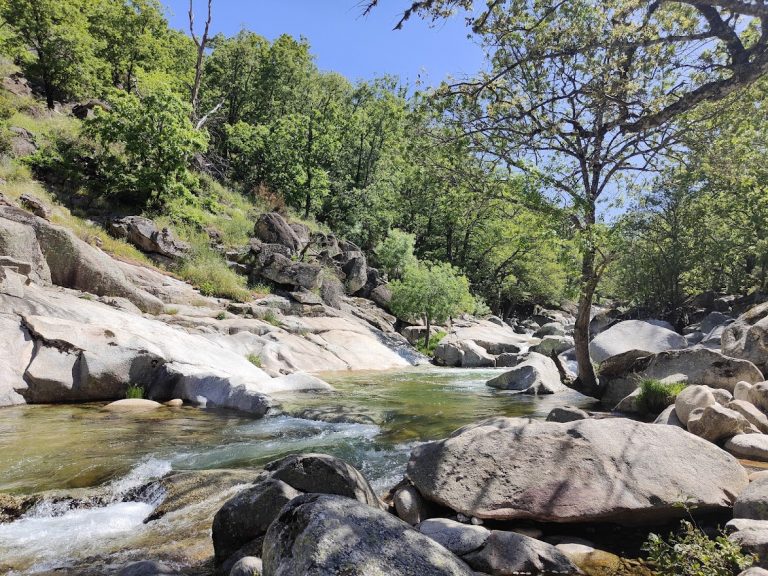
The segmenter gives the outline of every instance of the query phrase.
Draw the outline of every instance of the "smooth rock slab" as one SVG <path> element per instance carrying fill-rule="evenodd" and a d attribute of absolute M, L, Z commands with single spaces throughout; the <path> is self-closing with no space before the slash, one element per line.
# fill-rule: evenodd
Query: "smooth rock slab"
<path fill-rule="evenodd" d="M 740 434 L 729 439 L 724 446 L 725 450 L 738 458 L 753 460 L 757 461 L 768 462 L 768 435 L 760 434 Z"/>
<path fill-rule="evenodd" d="M 457 430 L 447 439 L 422 445 L 414 449 L 408 464 L 407 476 L 424 497 L 468 516 L 502 520 L 529 519 L 546 522 L 578 522 L 601 521 L 636 524 L 680 517 L 684 513 L 677 504 L 684 500 L 701 512 L 729 509 L 748 481 L 746 473 L 737 460 L 717 447 L 676 427 L 641 423 L 622 418 L 578 421 L 565 424 L 499 417 Z"/>
<path fill-rule="evenodd" d="M 151 400 L 137 398 L 133 399 L 125 399 L 112 402 L 101 408 L 106 411 L 117 412 L 127 411 L 125 412 L 146 411 L 155 410 L 163 407 L 163 404 Z"/>
<path fill-rule="evenodd" d="M 263 560 L 264 576 L 473 576 L 473 572 L 467 565 L 446 549 L 389 513 L 345 497 L 316 494 L 308 494 L 296 498 L 286 505 L 270 527 L 265 538 Z"/>
<path fill-rule="evenodd" d="M 591 358 L 596 362 L 602 362 L 608 358 L 618 355 L 631 350 L 640 350 L 652 353 L 662 352 L 667 350 L 685 348 L 687 343 L 684 337 L 665 327 L 649 322 L 637 320 L 629 320 L 617 323 L 594 338 L 589 346 Z"/>

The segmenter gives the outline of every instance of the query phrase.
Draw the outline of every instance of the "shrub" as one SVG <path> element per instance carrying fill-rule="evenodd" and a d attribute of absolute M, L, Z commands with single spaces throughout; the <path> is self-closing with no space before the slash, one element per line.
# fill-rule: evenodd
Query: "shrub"
<path fill-rule="evenodd" d="M 646 413 L 653 414 L 657 414 L 661 412 L 674 402 L 676 397 L 687 385 L 683 383 L 666 384 L 654 379 L 645 379 L 640 384 L 640 393 L 637 399 L 637 405 L 640 410 Z"/>
<path fill-rule="evenodd" d="M 407 267 L 415 263 L 414 249 L 415 241 L 414 235 L 402 231 L 398 229 L 391 229 L 385 240 L 378 245 L 375 250 L 377 262 L 388 276 L 392 279 L 400 278 L 404 274 Z"/>
<path fill-rule="evenodd" d="M 735 576 L 754 563 L 756 557 L 742 553 L 739 545 L 729 540 L 721 531 L 714 540 L 709 539 L 699 528 L 689 521 L 682 521 L 680 531 L 676 534 L 670 534 L 667 541 L 657 534 L 651 533 L 642 548 L 648 555 L 648 559 L 656 568 L 655 573 L 661 576 Z"/>
<path fill-rule="evenodd" d="M 439 331 L 430 338 L 428 345 L 425 342 L 426 338 L 418 339 L 415 346 L 419 352 L 429 357 L 433 356 L 436 349 L 441 340 L 448 334 L 443 331 Z"/>
<path fill-rule="evenodd" d="M 143 398 L 144 394 L 144 388 L 140 386 L 129 385 L 126 391 L 126 399 L 139 399 Z"/>
<path fill-rule="evenodd" d="M 268 309 L 263 316 L 262 320 L 274 326 L 278 327 L 282 327 L 282 323 L 276 314 L 272 309 Z"/>
<path fill-rule="evenodd" d="M 253 354 L 249 354 L 247 357 L 248 361 L 255 366 L 261 368 L 262 366 L 262 361 L 259 355 Z"/>

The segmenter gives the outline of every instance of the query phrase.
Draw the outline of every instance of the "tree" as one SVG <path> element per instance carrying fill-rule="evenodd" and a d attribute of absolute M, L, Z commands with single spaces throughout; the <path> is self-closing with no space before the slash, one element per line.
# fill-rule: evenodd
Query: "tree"
<path fill-rule="evenodd" d="M 190 35 L 196 47 L 197 51 L 195 66 L 195 72 L 191 90 L 190 100 L 193 115 L 197 118 L 198 108 L 198 101 L 204 66 L 204 60 L 206 48 L 209 40 L 209 30 L 212 18 L 212 0 L 207 0 L 207 17 L 204 26 L 202 35 L 198 36 L 195 31 L 193 4 L 193 0 L 189 0 L 189 5 L 188 14 Z"/>
<path fill-rule="evenodd" d="M 424 263 L 420 262 L 407 267 L 401 280 L 396 280 L 391 284 L 392 294 L 391 308 L 398 317 L 406 319 L 423 318 L 426 325 L 425 347 L 429 346 L 431 325 L 435 322 L 441 323 L 460 313 L 474 310 L 475 301 L 470 292 L 468 279 L 459 273 L 454 267 L 447 263 Z"/>
<path fill-rule="evenodd" d="M 95 55 L 99 43 L 89 32 L 89 17 L 93 5 L 87 0 L 5 0 L 0 3 L 0 15 L 11 27 L 15 35 L 15 42 L 22 51 L 22 65 L 25 75 L 40 85 L 45 96 L 48 108 L 52 109 L 57 100 L 68 100 L 91 94 L 102 85 L 105 69 L 103 63 Z"/>
<path fill-rule="evenodd" d="M 547 197 L 570 205 L 582 252 L 579 305 L 574 331 L 579 372 L 575 387 L 583 393 L 600 398 L 602 393 L 589 356 L 589 327 L 591 304 L 601 276 L 613 257 L 600 244 L 605 237 L 598 218 L 598 202 L 603 196 L 632 184 L 632 174 L 657 169 L 662 155 L 673 148 L 681 134 L 671 121 L 703 102 L 722 99 L 759 79 L 768 69 L 768 4 L 725 0 L 676 0 L 656 1 L 630 0 L 488 0 L 486 9 L 474 13 L 472 0 L 421 0 L 410 5 L 398 27 L 415 13 L 428 18 L 442 18 L 457 9 L 469 10 L 468 23 L 486 47 L 489 69 L 474 79 L 443 87 L 440 94 L 450 120 L 471 137 L 476 148 L 492 154 L 509 166 L 536 177 L 545 185 Z M 378 4 L 378 0 L 369 0 L 368 10 Z"/>
<path fill-rule="evenodd" d="M 175 94 L 165 91 L 146 95 L 142 98 L 123 92 L 113 92 L 108 110 L 99 110 L 95 117 L 85 121 L 84 132 L 98 143 L 98 166 L 106 191 L 131 204 L 154 209 L 160 208 L 173 198 L 190 196 L 194 178 L 188 171 L 188 165 L 193 155 L 204 151 L 207 144 L 207 134 L 194 128 L 189 118 L 190 107 Z"/>
<path fill-rule="evenodd" d="M 390 230 L 385 240 L 380 243 L 376 248 L 375 252 L 377 261 L 387 275 L 391 279 L 397 279 L 402 277 L 404 273 L 408 268 L 416 263 L 416 259 L 414 255 L 414 246 L 415 238 L 413 235 L 395 228 Z"/>
<path fill-rule="evenodd" d="M 163 64 L 162 54 L 168 42 L 168 25 L 163 15 L 162 7 L 158 0 L 100 0 L 97 4 L 89 23 L 93 37 L 101 39 L 96 55 L 108 64 L 111 82 L 114 87 L 120 87 L 129 92 L 137 90 L 137 75 L 140 70 L 150 71 L 161 68 Z"/>

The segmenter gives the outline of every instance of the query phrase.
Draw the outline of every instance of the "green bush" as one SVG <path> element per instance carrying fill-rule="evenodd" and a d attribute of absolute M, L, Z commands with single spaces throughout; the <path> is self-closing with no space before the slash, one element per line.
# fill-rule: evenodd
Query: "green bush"
<path fill-rule="evenodd" d="M 144 388 L 140 386 L 129 385 L 126 391 L 126 399 L 142 399 L 144 396 Z"/>
<path fill-rule="evenodd" d="M 159 91 L 140 98 L 126 92 L 114 92 L 109 99 L 110 110 L 97 108 L 95 116 L 84 122 L 84 134 L 98 143 L 96 156 L 99 175 L 110 194 L 116 194 L 126 203 L 157 209 L 163 208 L 171 199 L 183 197 L 192 198 L 192 192 L 199 187 L 199 181 L 187 168 L 193 155 L 206 151 L 208 140 L 207 133 L 196 129 L 189 119 L 191 107 L 170 91 Z"/>
<path fill-rule="evenodd" d="M 645 379 L 640 384 L 640 393 L 637 399 L 637 406 L 643 412 L 651 414 L 657 414 L 661 412 L 674 402 L 676 397 L 688 384 L 681 383 L 666 384 L 654 379 Z"/>
<path fill-rule="evenodd" d="M 261 368 L 262 366 L 262 361 L 259 355 L 253 354 L 249 354 L 247 357 L 248 361 L 255 366 Z"/>
<path fill-rule="evenodd" d="M 425 342 L 425 338 L 418 339 L 415 346 L 419 352 L 429 357 L 433 356 L 436 349 L 441 340 L 448 334 L 443 331 L 437 331 L 430 339 L 428 346 Z"/>
<path fill-rule="evenodd" d="M 415 263 L 416 259 L 414 255 L 415 236 L 395 228 L 391 230 L 385 240 L 378 245 L 375 250 L 376 258 L 377 262 L 390 279 L 396 279 L 402 277 L 407 267 Z"/>
<path fill-rule="evenodd" d="M 178 272 L 181 277 L 198 288 L 203 295 L 207 296 L 222 297 L 241 302 L 248 302 L 251 298 L 251 293 L 246 286 L 246 279 L 230 269 L 222 258 L 210 250 L 204 250 L 194 255 L 182 265 Z"/>
<path fill-rule="evenodd" d="M 648 559 L 655 566 L 655 573 L 661 576 L 735 576 L 754 563 L 755 556 L 743 554 L 738 544 L 731 541 L 722 532 L 713 540 L 709 539 L 699 528 L 689 521 L 682 521 L 680 531 L 676 534 L 670 534 L 666 541 L 659 535 L 651 533 L 642 548 L 648 555 Z"/>

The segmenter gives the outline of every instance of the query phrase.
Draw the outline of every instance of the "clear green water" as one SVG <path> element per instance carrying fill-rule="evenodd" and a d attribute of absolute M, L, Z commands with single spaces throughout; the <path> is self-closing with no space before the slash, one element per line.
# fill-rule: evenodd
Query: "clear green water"
<path fill-rule="evenodd" d="M 26 406 L 0 409 L 0 492 L 27 494 L 53 489 L 65 492 L 96 487 L 113 498 L 99 508 L 57 509 L 49 498 L 14 523 L 0 525 L 0 573 L 29 574 L 88 567 L 93 570 L 73 574 L 105 574 L 98 562 L 117 563 L 146 558 L 208 558 L 211 554 L 210 527 L 213 514 L 234 492 L 222 493 L 153 522 L 142 524 L 154 506 L 145 502 L 125 502 L 124 494 L 170 471 L 257 467 L 292 452 L 323 452 L 340 456 L 359 468 L 381 493 L 401 479 L 411 449 L 420 442 L 440 438 L 465 424 L 496 415 L 530 415 L 543 418 L 553 407 L 565 404 L 587 406 L 591 401 L 573 392 L 537 398 L 493 390 L 484 385 L 498 371 L 421 368 L 402 372 L 326 374 L 324 378 L 336 387 L 337 392 L 290 395 L 280 399 L 284 413 L 258 421 L 236 413 L 183 408 L 120 414 L 102 411 L 100 405 Z M 342 416 L 343 423 L 296 417 L 306 409 L 322 412 L 325 419 Z"/>
<path fill-rule="evenodd" d="M 168 462 L 173 469 L 186 470 L 259 466 L 288 453 L 311 450 L 336 454 L 359 466 L 378 486 L 401 473 L 408 454 L 415 443 L 440 438 L 461 426 L 494 415 L 531 415 L 543 418 L 553 407 L 564 404 L 589 405 L 589 400 L 572 391 L 539 398 L 493 390 L 483 384 L 499 371 L 421 368 L 401 372 L 328 374 L 324 376 L 338 391 L 334 393 L 299 394 L 280 398 L 285 414 L 258 421 L 233 412 L 206 411 L 193 408 L 167 409 L 146 413 L 118 414 L 101 411 L 99 405 L 24 406 L 0 409 L 0 491 L 20 493 L 94 486 L 120 478 L 137 465 L 150 459 Z M 332 423 L 291 417 L 306 408 L 316 408 L 331 414 L 361 414 L 374 423 Z"/>

